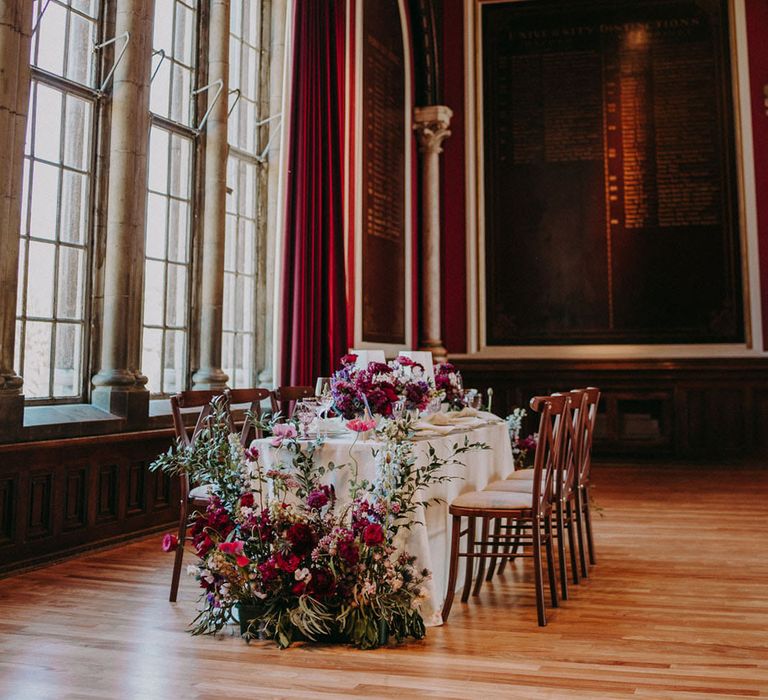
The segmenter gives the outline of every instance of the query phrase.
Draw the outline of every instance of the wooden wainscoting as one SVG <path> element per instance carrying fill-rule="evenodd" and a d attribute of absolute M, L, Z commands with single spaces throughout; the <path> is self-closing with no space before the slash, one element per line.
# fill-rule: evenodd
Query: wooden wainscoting
<path fill-rule="evenodd" d="M 504 415 L 515 406 L 525 406 L 531 396 L 586 385 L 595 385 L 603 390 L 594 447 L 596 456 L 670 457 L 704 459 L 763 456 L 768 455 L 768 360 L 752 358 L 588 361 L 554 360 L 501 360 L 460 358 L 452 360 L 462 371 L 465 387 L 494 388 L 494 412 Z"/>
<path fill-rule="evenodd" d="M 168 449 L 173 439 L 173 430 L 166 430 L 0 445 L 0 575 L 21 567 L 30 566 L 87 549 L 136 536 L 177 522 L 179 492 L 177 480 L 162 474 L 150 472 L 147 467 L 158 454 Z"/>

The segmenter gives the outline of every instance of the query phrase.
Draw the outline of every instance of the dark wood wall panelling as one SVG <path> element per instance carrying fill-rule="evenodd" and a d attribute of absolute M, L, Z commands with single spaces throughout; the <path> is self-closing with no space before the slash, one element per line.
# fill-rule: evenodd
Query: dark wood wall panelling
<path fill-rule="evenodd" d="M 628 457 L 697 459 L 748 458 L 768 455 L 768 360 L 755 358 L 618 361 L 517 360 L 463 359 L 454 360 L 464 376 L 465 387 L 494 388 L 494 412 L 505 416 L 514 406 L 526 406 L 531 396 L 593 384 L 603 390 L 594 448 L 596 457 Z"/>
<path fill-rule="evenodd" d="M 178 517 L 178 483 L 166 476 L 148 471 L 148 466 L 159 453 L 167 450 L 173 438 L 172 430 L 157 430 L 148 432 L 18 444 L 0 445 L 0 575 L 19 567 L 33 565 L 90 548 L 132 537 L 175 523 Z"/>

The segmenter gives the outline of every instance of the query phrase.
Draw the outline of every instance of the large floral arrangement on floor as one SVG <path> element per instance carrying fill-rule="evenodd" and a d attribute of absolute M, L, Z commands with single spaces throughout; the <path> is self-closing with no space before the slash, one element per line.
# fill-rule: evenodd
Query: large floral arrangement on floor
<path fill-rule="evenodd" d="M 335 408 L 344 418 L 349 419 L 368 413 L 388 417 L 392 416 L 396 405 L 401 401 L 404 409 L 424 410 L 437 394 L 425 375 L 423 366 L 406 357 L 401 356 L 388 363 L 371 362 L 365 367 L 356 366 L 357 356 L 353 354 L 342 356 L 340 369 L 335 372 L 331 380 L 331 388 Z"/>
<path fill-rule="evenodd" d="M 459 464 L 462 453 L 486 446 L 478 443 L 456 443 L 447 458 L 438 457 L 430 446 L 427 460 L 417 464 L 413 451 L 409 417 L 384 423 L 377 433 L 382 445 L 375 450 L 377 472 L 373 482 L 361 481 L 352 475 L 350 497 L 342 507 L 328 478 L 330 472 L 351 467 L 320 463 L 315 457 L 322 441 L 299 441 L 291 424 L 272 424 L 272 445 L 278 450 L 279 466 L 265 471 L 256 444 L 244 450 L 222 412 L 214 409 L 203 432 L 191 447 L 173 449 L 154 462 L 151 468 L 173 473 L 186 472 L 193 481 L 211 484 L 212 498 L 205 512 L 196 513 L 191 538 L 200 561 L 188 568 L 203 588 L 202 606 L 193 628 L 194 633 L 217 632 L 232 620 L 237 609 L 246 638 L 258 636 L 275 640 L 282 648 L 299 639 L 345 641 L 361 648 L 374 648 L 393 636 L 399 641 L 408 637 L 423 638 L 425 631 L 419 608 L 426 595 L 424 584 L 430 572 L 418 569 L 414 557 L 394 546 L 398 534 L 413 526 L 416 508 L 428 505 L 419 494 L 425 486 L 449 479 L 441 472 L 448 464 Z"/>

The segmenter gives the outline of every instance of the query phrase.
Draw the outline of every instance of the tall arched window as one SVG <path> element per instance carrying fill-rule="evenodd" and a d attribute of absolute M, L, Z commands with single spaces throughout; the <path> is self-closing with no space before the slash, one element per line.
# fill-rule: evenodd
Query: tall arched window
<path fill-rule="evenodd" d="M 91 245 L 93 185 L 94 178 L 99 69 L 99 52 L 95 49 L 101 40 L 102 2 L 66 0 L 35 0 L 33 7 L 33 34 L 30 59 L 32 75 L 27 135 L 25 148 L 15 356 L 24 381 L 25 396 L 33 400 L 76 400 L 84 396 L 87 377 L 83 370 L 88 343 L 89 253 Z"/>
<path fill-rule="evenodd" d="M 197 0 L 163 0 L 155 3 L 153 47 L 156 53 L 156 73 L 151 85 L 150 100 L 152 123 L 150 136 L 147 217 L 145 249 L 145 273 L 142 360 L 142 368 L 149 380 L 148 387 L 153 395 L 167 395 L 186 389 L 189 370 L 189 334 L 193 210 L 197 136 L 195 129 L 195 102 L 193 92 L 197 86 L 199 9 Z"/>
<path fill-rule="evenodd" d="M 237 96 L 228 125 L 229 151 L 227 173 L 228 196 L 227 205 L 222 354 L 223 369 L 229 376 L 229 384 L 234 387 L 252 386 L 257 383 L 256 339 L 257 261 L 260 251 L 260 227 L 265 224 L 264 207 L 266 172 L 259 152 L 264 146 L 259 138 L 264 129 L 259 126 L 268 107 L 261 91 L 269 72 L 263 44 L 269 21 L 261 2 L 232 3 L 230 18 L 230 89 Z"/>

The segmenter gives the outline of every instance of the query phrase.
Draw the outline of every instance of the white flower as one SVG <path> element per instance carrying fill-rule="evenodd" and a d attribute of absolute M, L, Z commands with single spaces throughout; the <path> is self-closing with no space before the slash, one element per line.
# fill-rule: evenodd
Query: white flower
<path fill-rule="evenodd" d="M 187 574 L 191 576 L 195 576 L 198 572 L 198 566 L 194 564 L 189 564 L 186 568 Z"/>
<path fill-rule="evenodd" d="M 311 574 L 307 568 L 301 568 L 294 571 L 295 580 L 300 581 L 307 579 L 307 583 L 311 578 Z"/>
<path fill-rule="evenodd" d="M 205 569 L 200 572 L 200 578 L 212 585 L 215 579 L 213 575 L 209 570 Z"/>

